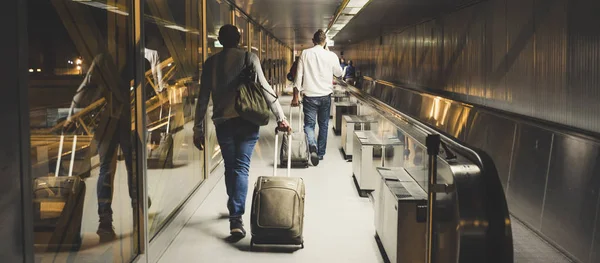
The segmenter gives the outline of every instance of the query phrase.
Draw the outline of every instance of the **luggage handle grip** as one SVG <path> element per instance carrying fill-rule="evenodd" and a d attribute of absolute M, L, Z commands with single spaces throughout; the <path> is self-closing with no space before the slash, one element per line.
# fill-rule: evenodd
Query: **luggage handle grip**
<path fill-rule="evenodd" d="M 58 177 L 59 175 L 60 168 L 62 159 L 62 154 L 64 143 L 64 138 L 65 138 L 64 134 L 61 134 L 60 138 L 58 154 L 57 158 L 57 162 L 55 170 L 55 177 Z M 77 142 L 77 135 L 73 135 L 73 143 L 71 151 L 70 162 L 68 176 L 72 177 L 74 162 L 75 155 Z"/>
<path fill-rule="evenodd" d="M 299 106 L 298 107 L 299 109 L 298 114 L 299 112 L 298 125 L 298 130 L 301 130 L 302 124 L 303 111 L 303 107 L 302 102 L 299 102 Z M 292 110 L 294 107 L 290 105 L 289 114 L 290 123 L 289 121 L 290 127 L 293 123 Z"/>
<path fill-rule="evenodd" d="M 281 132 L 279 128 L 275 128 L 275 135 L 274 154 L 273 175 L 275 177 L 277 173 L 277 158 L 278 142 L 279 132 Z M 288 153 L 287 158 L 288 156 L 287 165 L 287 177 L 290 177 L 291 173 L 291 160 L 292 140 L 292 133 L 288 131 Z"/>

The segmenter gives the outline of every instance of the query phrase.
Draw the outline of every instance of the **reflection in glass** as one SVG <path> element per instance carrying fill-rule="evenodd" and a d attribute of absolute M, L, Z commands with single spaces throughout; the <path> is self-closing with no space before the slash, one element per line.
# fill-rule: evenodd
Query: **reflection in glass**
<path fill-rule="evenodd" d="M 138 203 L 137 175 L 141 174 L 133 164 L 138 154 L 135 137 L 136 133 L 132 129 L 138 121 L 131 113 L 136 97 L 132 88 L 135 56 L 131 30 L 132 20 L 128 1 L 111 1 L 107 3 L 84 1 L 53 0 L 49 1 L 28 1 L 29 65 L 33 70 L 29 77 L 29 99 L 31 131 L 31 168 L 34 179 L 33 200 L 34 217 L 33 222 L 36 261 L 105 262 L 130 262 L 137 254 L 139 239 L 138 212 L 133 209 Z"/>
<path fill-rule="evenodd" d="M 210 56 L 219 52 L 222 50 L 222 45 L 218 41 L 218 31 L 223 25 L 231 23 L 230 18 L 230 6 L 223 1 L 207 0 L 207 20 L 206 18 L 207 26 L 206 25 L 207 31 L 208 48 L 207 46 L 208 53 L 206 57 L 210 57 Z"/>
<path fill-rule="evenodd" d="M 260 57 L 259 51 L 260 39 L 260 27 L 256 26 L 257 25 L 252 25 L 252 43 L 251 41 L 252 48 L 252 52 L 259 56 Z"/>
<path fill-rule="evenodd" d="M 248 23 L 245 17 L 241 12 L 237 11 L 235 13 L 235 20 L 236 18 L 235 24 L 238 28 L 241 34 L 240 42 L 239 47 L 245 49 L 247 49 L 248 41 L 247 42 L 248 33 L 247 26 L 248 28 Z"/>
<path fill-rule="evenodd" d="M 201 15 L 198 11 L 200 2 L 185 0 L 147 0 L 145 7 L 145 30 L 146 50 L 152 54 L 146 64 L 147 124 L 147 154 L 148 158 L 147 163 L 148 192 L 152 202 L 149 212 L 148 227 L 151 238 L 157 233 L 168 219 L 192 192 L 196 186 L 204 180 L 203 169 L 204 161 L 203 152 L 198 151 L 193 145 L 193 125 L 195 100 L 199 90 L 198 79 L 202 57 Z"/>
<path fill-rule="evenodd" d="M 220 3 L 214 0 L 207 0 L 207 18 L 208 42 L 208 55 L 211 56 L 221 51 L 222 47 L 216 38 L 217 38 L 219 29 L 224 25 L 231 23 L 231 18 L 230 14 L 231 10 L 229 5 L 224 2 Z M 215 126 L 212 121 L 208 121 L 206 124 L 205 134 L 207 142 L 206 145 L 205 150 L 208 157 L 208 162 L 207 164 L 210 171 L 217 166 L 222 158 L 220 148 L 217 142 Z M 211 100 L 207 114 L 206 119 L 210 120 L 212 112 L 212 102 Z M 210 39 L 212 35 L 215 39 Z"/>

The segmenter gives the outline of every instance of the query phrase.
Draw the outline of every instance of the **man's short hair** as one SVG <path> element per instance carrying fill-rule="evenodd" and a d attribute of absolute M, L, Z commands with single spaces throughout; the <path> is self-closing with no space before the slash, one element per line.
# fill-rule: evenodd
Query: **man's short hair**
<path fill-rule="evenodd" d="M 326 36 L 325 32 L 321 29 L 320 29 L 316 31 L 313 37 L 313 43 L 316 45 L 323 45 L 326 41 Z"/>
<path fill-rule="evenodd" d="M 218 38 L 220 43 L 225 47 L 236 47 L 239 43 L 241 36 L 241 35 L 237 27 L 233 25 L 229 24 L 222 26 L 219 31 L 219 34 Z"/>

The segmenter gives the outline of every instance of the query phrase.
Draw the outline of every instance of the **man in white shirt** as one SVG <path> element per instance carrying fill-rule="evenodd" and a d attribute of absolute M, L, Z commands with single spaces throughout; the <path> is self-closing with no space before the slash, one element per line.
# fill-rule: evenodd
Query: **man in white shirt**
<path fill-rule="evenodd" d="M 326 36 L 324 30 L 318 30 L 314 35 L 313 39 L 314 47 L 307 49 L 303 51 L 298 62 L 292 106 L 298 106 L 298 96 L 300 91 L 303 92 L 304 120 L 304 130 L 307 136 L 311 155 L 311 162 L 315 167 L 326 153 L 327 138 L 331 101 L 331 93 L 333 93 L 333 76 L 340 77 L 343 75 L 343 71 L 339 64 L 339 60 L 336 54 L 326 49 Z M 315 123 L 319 126 L 318 138 L 315 140 Z"/>

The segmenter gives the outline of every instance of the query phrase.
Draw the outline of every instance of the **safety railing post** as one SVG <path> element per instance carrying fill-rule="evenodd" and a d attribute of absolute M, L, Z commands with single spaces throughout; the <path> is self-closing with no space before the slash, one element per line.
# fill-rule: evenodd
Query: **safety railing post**
<path fill-rule="evenodd" d="M 429 159 L 428 160 L 429 167 L 428 174 L 428 206 L 426 234 L 426 263 L 436 262 L 435 257 L 435 242 L 434 238 L 436 233 L 434 221 L 435 215 L 435 202 L 436 196 L 437 174 L 437 159 L 440 147 L 440 137 L 439 133 L 434 135 L 428 135 L 426 139 L 426 146 Z"/>

